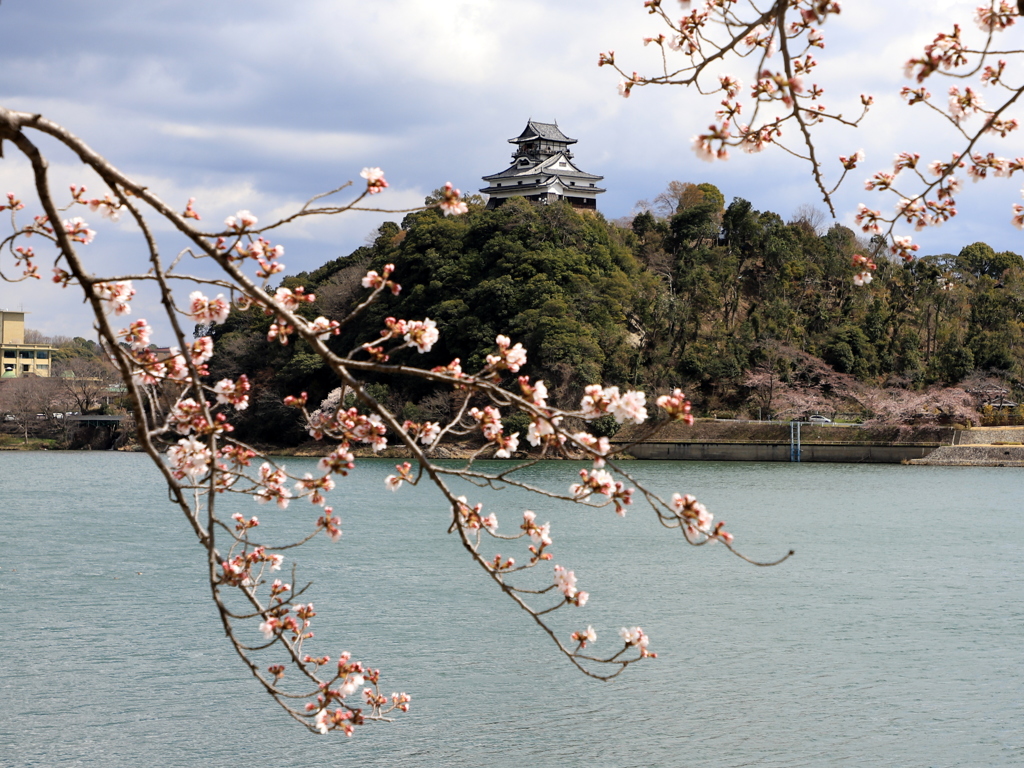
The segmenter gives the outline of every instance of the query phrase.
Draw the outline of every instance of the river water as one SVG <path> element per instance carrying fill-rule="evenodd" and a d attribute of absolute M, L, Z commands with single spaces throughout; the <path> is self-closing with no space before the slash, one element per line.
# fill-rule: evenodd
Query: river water
<path fill-rule="evenodd" d="M 766 560 L 796 548 L 795 558 L 773 569 L 749 566 L 720 547 L 690 548 L 635 504 L 624 520 L 610 512 L 568 508 L 508 491 L 477 497 L 510 533 L 527 506 L 552 523 L 554 561 L 574 570 L 591 603 L 554 621 L 566 633 L 591 623 L 599 633 L 595 651 L 616 647 L 618 627 L 639 624 L 660 656 L 607 683 L 586 679 L 569 666 L 445 533 L 449 514 L 425 488 L 385 492 L 382 481 L 394 463 L 364 460 L 333 494 L 346 533 L 340 543 L 316 540 L 300 556 L 300 577 L 312 578 L 319 654 L 346 651 L 383 672 L 383 689 L 410 692 L 413 710 L 393 724 L 369 724 L 350 739 L 309 735 L 257 689 L 220 635 L 203 576 L 202 557 L 181 515 L 171 508 L 147 457 L 137 454 L 0 452 L 0 765 L 21 766 L 404 766 L 477 766 L 511 763 L 528 766 L 1024 766 L 1024 525 L 1020 470 L 872 465 L 636 462 L 629 467 L 658 491 L 692 492 L 729 525 L 744 552 Z M 267 524 L 298 527 L 316 520 L 308 503 L 279 512 L 242 501 Z M 560 487 L 572 482 L 575 465 L 554 461 L 531 470 L 536 481 Z M 293 458 L 287 468 L 300 473 L 313 462 Z"/>

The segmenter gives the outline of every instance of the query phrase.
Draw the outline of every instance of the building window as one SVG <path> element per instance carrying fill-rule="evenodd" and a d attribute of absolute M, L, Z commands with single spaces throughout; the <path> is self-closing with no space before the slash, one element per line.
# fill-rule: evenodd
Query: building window
<path fill-rule="evenodd" d="M 48 351 L 36 351 L 36 359 L 42 360 L 46 360 L 50 357 Z"/>
<path fill-rule="evenodd" d="M 23 365 L 22 368 L 22 372 L 27 373 L 31 370 L 29 365 Z"/>
<path fill-rule="evenodd" d="M 21 350 L 19 356 L 22 359 L 32 359 L 33 355 L 32 351 L 28 350 Z"/>
<path fill-rule="evenodd" d="M 3 354 L 4 358 L 17 358 L 17 353 L 13 350 L 4 350 Z"/>

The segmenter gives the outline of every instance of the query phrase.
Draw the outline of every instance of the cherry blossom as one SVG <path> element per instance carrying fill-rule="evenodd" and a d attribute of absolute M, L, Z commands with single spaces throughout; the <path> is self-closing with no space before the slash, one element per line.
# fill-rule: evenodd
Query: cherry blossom
<path fill-rule="evenodd" d="M 575 642 L 579 643 L 581 648 L 586 648 L 588 644 L 596 642 L 597 638 L 596 631 L 590 625 L 584 630 L 573 632 L 571 639 Z"/>
<path fill-rule="evenodd" d="M 131 281 L 116 281 L 95 283 L 93 288 L 97 296 L 102 303 L 106 313 L 112 313 L 118 316 L 127 315 L 130 311 L 130 302 L 135 293 Z"/>
<path fill-rule="evenodd" d="M 367 193 L 372 195 L 380 192 L 389 185 L 384 177 L 384 172 L 378 167 L 367 167 L 361 171 L 360 176 L 367 181 Z"/>
<path fill-rule="evenodd" d="M 152 328 L 145 319 L 139 319 L 132 322 L 129 327 L 120 331 L 118 335 L 135 350 L 145 349 L 150 343 L 152 332 Z"/>
<path fill-rule="evenodd" d="M 421 353 L 429 352 L 440 336 L 435 322 L 428 318 L 421 321 L 411 321 L 406 325 L 407 330 L 404 337 L 405 341 L 416 347 L 417 351 Z"/>
<path fill-rule="evenodd" d="M 227 217 L 224 223 L 227 229 L 240 232 L 254 229 L 258 223 L 258 219 L 249 210 L 240 210 L 236 215 Z"/>
<path fill-rule="evenodd" d="M 167 452 L 168 461 L 178 477 L 195 479 L 205 474 L 209 469 L 213 455 L 208 445 L 193 437 L 187 437 L 178 441 L 176 445 L 170 447 Z"/>
<path fill-rule="evenodd" d="M 458 215 L 468 213 L 468 206 L 461 198 L 461 192 L 452 186 L 451 182 L 447 182 L 442 189 L 442 200 L 437 204 L 445 215 Z"/>
<path fill-rule="evenodd" d="M 189 294 L 190 309 L 187 315 L 198 323 L 221 323 L 225 322 L 230 311 L 230 305 L 224 298 L 224 294 L 219 294 L 216 298 L 211 300 L 201 292 L 197 290 Z"/>
<path fill-rule="evenodd" d="M 85 221 L 80 217 L 75 217 L 63 222 L 64 231 L 69 235 L 70 239 L 76 242 L 87 244 L 93 241 L 95 235 L 95 231 L 89 228 Z"/>

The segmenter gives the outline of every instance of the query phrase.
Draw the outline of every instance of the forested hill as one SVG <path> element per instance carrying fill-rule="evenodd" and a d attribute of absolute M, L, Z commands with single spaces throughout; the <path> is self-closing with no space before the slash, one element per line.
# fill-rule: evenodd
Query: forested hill
<path fill-rule="evenodd" d="M 788 222 L 737 197 L 726 208 L 721 193 L 711 185 L 677 184 L 658 198 L 662 205 L 620 226 L 561 204 L 541 206 L 517 198 L 491 212 L 474 205 L 466 216 L 447 217 L 431 209 L 382 226 L 374 242 L 313 271 L 285 278 L 281 285 L 315 292 L 317 301 L 302 308 L 308 316 L 342 317 L 365 292 L 359 281 L 366 271 L 392 262 L 404 291 L 376 306 L 332 342 L 340 352 L 376 337 L 384 316 L 436 320 L 442 339 L 427 356 L 404 351 L 415 364 L 438 365 L 459 357 L 468 371 L 477 368 L 501 332 L 529 349 L 528 375 L 547 380 L 554 404 L 576 404 L 586 383 L 601 382 L 656 391 L 682 386 L 703 413 L 790 417 L 810 412 L 848 412 L 860 418 L 900 419 L 929 409 L 960 413 L 970 405 L 962 390 L 984 377 L 1016 387 L 1022 368 L 1021 324 L 1024 307 L 1024 259 L 977 242 L 952 255 L 928 256 L 907 264 L 887 259 L 882 242 L 867 242 L 838 224 L 821 233 L 812 213 Z M 306 389 L 315 404 L 334 386 L 320 360 L 302 345 L 283 346 L 265 341 L 270 319 L 255 311 L 233 313 L 226 324 L 214 328 L 218 352 L 210 364 L 212 380 L 248 371 L 254 380 L 254 402 L 238 429 L 247 439 L 289 443 L 302 438 L 292 410 L 280 405 L 283 395 Z M 442 415 L 449 399 L 417 382 L 385 382 L 374 385 L 391 406 L 413 419 Z M 869 286 L 854 286 L 852 256 L 871 255 L 879 265 Z"/>

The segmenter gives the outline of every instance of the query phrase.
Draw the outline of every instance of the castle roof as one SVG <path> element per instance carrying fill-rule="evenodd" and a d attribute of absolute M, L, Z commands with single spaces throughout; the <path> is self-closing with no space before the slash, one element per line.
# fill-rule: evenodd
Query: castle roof
<path fill-rule="evenodd" d="M 538 139 L 568 144 L 577 143 L 576 139 L 570 138 L 564 135 L 559 128 L 556 123 L 545 123 L 529 120 L 527 125 L 523 132 L 516 138 L 508 139 L 508 142 L 517 144 Z"/>
<path fill-rule="evenodd" d="M 499 173 L 482 177 L 485 181 L 490 182 L 509 179 L 513 180 L 529 176 L 548 175 L 566 179 L 590 181 L 599 181 L 604 177 L 580 171 L 564 153 L 556 153 L 539 163 L 516 163 Z"/>

